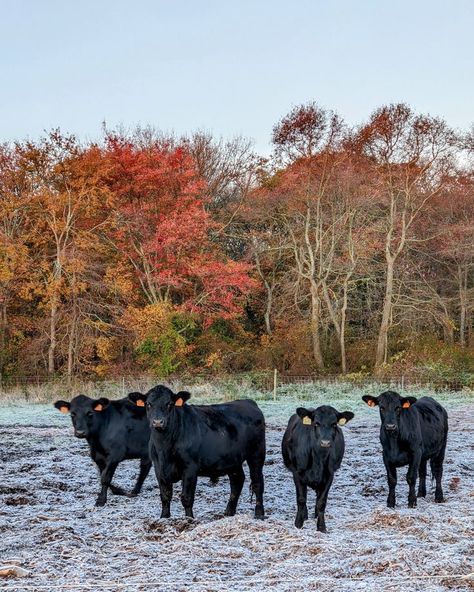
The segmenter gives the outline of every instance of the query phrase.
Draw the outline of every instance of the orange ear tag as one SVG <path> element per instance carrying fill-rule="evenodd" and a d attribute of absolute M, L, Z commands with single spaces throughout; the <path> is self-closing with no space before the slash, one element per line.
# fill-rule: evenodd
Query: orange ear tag
<path fill-rule="evenodd" d="M 69 412 L 69 408 L 65 406 L 63 406 L 59 408 L 59 410 L 61 413 L 65 413 L 65 414 Z"/>
<path fill-rule="evenodd" d="M 409 408 L 411 405 L 409 401 L 405 401 L 402 405 L 403 408 Z"/>
<path fill-rule="evenodd" d="M 104 408 L 102 404 L 99 404 L 94 407 L 94 410 L 99 412 L 103 410 Z"/>
<path fill-rule="evenodd" d="M 143 407 L 145 406 L 145 402 L 141 399 L 137 399 L 136 404 L 136 406 Z"/>
<path fill-rule="evenodd" d="M 184 404 L 184 400 L 182 398 L 178 398 L 175 403 L 175 406 L 182 407 Z"/>
<path fill-rule="evenodd" d="M 369 400 L 367 403 L 368 406 L 371 407 L 375 407 L 375 402 L 373 400 Z"/>
<path fill-rule="evenodd" d="M 305 425 L 311 425 L 311 418 L 309 416 L 305 416 L 304 418 L 303 416 L 302 423 Z"/>

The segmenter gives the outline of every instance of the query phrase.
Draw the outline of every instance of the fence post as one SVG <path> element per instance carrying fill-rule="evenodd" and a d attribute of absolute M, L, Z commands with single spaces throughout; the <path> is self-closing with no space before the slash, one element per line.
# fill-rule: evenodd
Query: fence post
<path fill-rule="evenodd" d="M 276 401 L 277 389 L 277 382 L 278 378 L 277 377 L 278 372 L 276 368 L 274 370 L 273 393 L 273 400 Z"/>

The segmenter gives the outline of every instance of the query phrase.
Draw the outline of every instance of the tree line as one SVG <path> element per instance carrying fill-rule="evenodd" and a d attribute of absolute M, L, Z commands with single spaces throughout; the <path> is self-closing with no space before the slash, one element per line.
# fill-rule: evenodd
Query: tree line
<path fill-rule="evenodd" d="M 112 377 L 120 373 L 146 372 L 163 378 L 178 372 L 218 373 L 277 368 L 286 373 L 372 373 L 417 371 L 474 373 L 474 130 L 454 130 L 442 119 L 418 113 L 405 104 L 382 106 L 360 125 L 349 125 L 336 113 L 309 102 L 294 108 L 275 125 L 272 135 L 273 153 L 268 159 L 257 155 L 246 138 L 220 139 L 202 131 L 175 138 L 150 127 L 126 131 L 105 129 L 101 141 L 85 143 L 56 129 L 40 139 L 6 143 L 0 147 L 0 377 L 19 376 Z"/>

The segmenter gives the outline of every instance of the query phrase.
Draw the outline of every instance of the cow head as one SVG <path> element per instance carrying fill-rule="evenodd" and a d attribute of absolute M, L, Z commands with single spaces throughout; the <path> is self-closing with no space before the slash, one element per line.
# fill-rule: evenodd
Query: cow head
<path fill-rule="evenodd" d="M 176 393 L 164 385 L 158 385 L 145 394 L 137 393 L 129 393 L 128 398 L 137 405 L 146 408 L 147 415 L 151 428 L 161 431 L 165 431 L 169 425 L 174 413 L 176 409 L 182 407 L 191 396 L 189 392 L 183 391 Z"/>
<path fill-rule="evenodd" d="M 313 431 L 316 437 L 318 445 L 322 448 L 328 449 L 332 446 L 339 426 L 343 426 L 355 416 L 352 412 L 346 411 L 341 413 L 332 407 L 328 406 L 321 406 L 316 409 L 307 409 L 300 407 L 295 410 L 303 424 Z"/>
<path fill-rule="evenodd" d="M 401 414 L 418 400 L 414 397 L 403 397 L 393 391 L 385 391 L 377 397 L 365 395 L 361 398 L 371 407 L 379 407 L 382 426 L 386 433 L 390 435 L 397 435 L 399 430 L 399 425 Z"/>
<path fill-rule="evenodd" d="M 100 428 L 102 418 L 101 414 L 108 406 L 110 402 L 107 398 L 92 399 L 84 395 L 80 395 L 73 398 L 70 403 L 62 400 L 55 401 L 54 405 L 58 410 L 64 413 L 70 413 L 71 418 L 74 429 L 75 436 L 79 438 L 87 438 L 96 434 Z"/>

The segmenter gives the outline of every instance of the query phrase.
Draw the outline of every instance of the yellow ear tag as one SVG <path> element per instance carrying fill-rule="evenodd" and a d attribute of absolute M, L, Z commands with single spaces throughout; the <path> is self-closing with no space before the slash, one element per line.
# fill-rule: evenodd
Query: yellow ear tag
<path fill-rule="evenodd" d="M 343 426 L 347 423 L 347 420 L 343 417 L 338 420 L 338 425 Z"/>
<path fill-rule="evenodd" d="M 137 399 L 136 404 L 136 406 L 143 407 L 145 406 L 145 402 L 141 399 Z"/>
<path fill-rule="evenodd" d="M 375 402 L 373 400 L 369 400 L 367 403 L 368 406 L 371 407 L 375 407 Z"/>
<path fill-rule="evenodd" d="M 312 422 L 310 417 L 309 416 L 305 416 L 304 418 L 303 416 L 302 423 L 305 425 L 311 425 Z"/>
<path fill-rule="evenodd" d="M 184 400 L 182 398 L 178 398 L 175 403 L 175 407 L 176 406 L 180 407 L 184 405 Z"/>
<path fill-rule="evenodd" d="M 103 410 L 104 408 L 102 404 L 99 404 L 94 407 L 94 410 L 99 412 Z"/>
<path fill-rule="evenodd" d="M 403 408 L 409 408 L 411 405 L 409 401 L 405 401 L 402 405 Z"/>
<path fill-rule="evenodd" d="M 61 406 L 59 409 L 59 410 L 61 413 L 65 413 L 65 414 L 69 412 L 69 408 L 65 406 Z"/>

